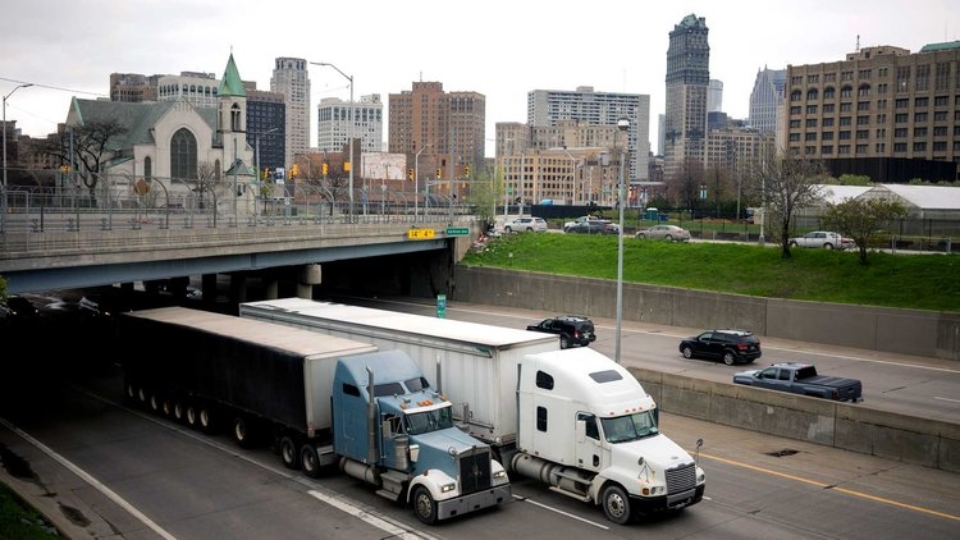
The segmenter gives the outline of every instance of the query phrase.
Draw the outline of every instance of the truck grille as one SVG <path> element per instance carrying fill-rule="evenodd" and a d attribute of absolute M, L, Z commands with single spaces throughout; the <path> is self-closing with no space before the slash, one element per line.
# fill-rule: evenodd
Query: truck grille
<path fill-rule="evenodd" d="M 696 484 L 696 468 L 695 464 L 689 464 L 672 469 L 666 470 L 666 476 L 668 492 L 670 494 L 678 493 L 695 488 Z"/>
<path fill-rule="evenodd" d="M 461 490 L 463 494 L 468 494 L 483 490 L 489 489 L 491 485 L 491 460 L 489 452 L 484 452 L 462 455 L 459 460 L 460 464 L 461 480 Z"/>

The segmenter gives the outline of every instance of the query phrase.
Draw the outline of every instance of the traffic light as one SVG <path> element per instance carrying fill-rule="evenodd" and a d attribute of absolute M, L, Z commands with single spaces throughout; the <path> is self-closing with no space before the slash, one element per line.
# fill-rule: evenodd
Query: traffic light
<path fill-rule="evenodd" d="M 464 176 L 468 178 L 469 178 L 470 174 L 470 168 L 469 166 L 465 166 L 464 171 Z"/>
<path fill-rule="evenodd" d="M 408 181 L 414 181 L 415 177 L 415 173 L 413 168 L 409 168 L 408 171 Z"/>
<path fill-rule="evenodd" d="M 296 163 L 292 165 L 290 174 L 292 179 L 293 178 L 297 176 L 299 172 L 298 165 Z"/>
<path fill-rule="evenodd" d="M 262 180 L 265 181 L 269 180 L 270 176 L 270 172 L 269 168 L 264 168 L 262 171 Z"/>
<path fill-rule="evenodd" d="M 328 173 L 328 163 L 324 162 L 322 164 L 322 173 L 325 177 Z"/>
<path fill-rule="evenodd" d="M 436 175 L 437 179 L 441 179 L 442 177 L 442 169 L 438 167 L 436 170 Z"/>

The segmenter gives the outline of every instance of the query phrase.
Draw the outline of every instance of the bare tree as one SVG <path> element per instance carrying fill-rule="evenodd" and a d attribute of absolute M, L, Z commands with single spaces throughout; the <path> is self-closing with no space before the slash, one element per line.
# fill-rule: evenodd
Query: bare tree
<path fill-rule="evenodd" d="M 762 161 L 754 167 L 747 177 L 747 187 L 759 198 L 766 213 L 770 213 L 778 230 L 782 258 L 788 259 L 792 257 L 789 244 L 791 226 L 795 212 L 800 209 L 820 204 L 822 200 L 819 184 L 825 183 L 829 177 L 825 166 L 822 161 L 803 157 L 782 156 Z"/>
<path fill-rule="evenodd" d="M 116 118 L 97 121 L 91 121 L 72 127 L 72 139 L 69 131 L 60 134 L 60 136 L 47 139 L 39 150 L 43 153 L 58 158 L 63 163 L 77 164 L 76 173 L 90 193 L 94 197 L 103 163 L 120 150 L 116 145 L 121 136 L 127 133 L 127 129 Z"/>
<path fill-rule="evenodd" d="M 885 225 L 897 219 L 901 219 L 906 216 L 907 212 L 906 208 L 900 201 L 880 198 L 861 199 L 857 198 L 851 198 L 837 204 L 830 205 L 821 217 L 821 221 L 825 227 L 833 229 L 853 239 L 858 245 L 860 264 L 864 266 L 868 264 L 867 255 L 867 249 L 879 244 L 878 239 L 885 235 L 880 229 Z"/>
<path fill-rule="evenodd" d="M 200 209 L 205 208 L 205 200 L 207 194 L 213 193 L 222 180 L 219 176 L 219 172 L 214 165 L 209 162 L 199 162 L 197 165 L 196 178 L 194 181 L 195 185 L 192 190 L 199 195 L 199 205 Z"/>

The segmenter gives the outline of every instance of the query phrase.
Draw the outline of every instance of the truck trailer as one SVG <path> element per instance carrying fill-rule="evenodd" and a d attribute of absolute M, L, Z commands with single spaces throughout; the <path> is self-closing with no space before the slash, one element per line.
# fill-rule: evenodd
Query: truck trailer
<path fill-rule="evenodd" d="M 511 501 L 511 489 L 505 468 L 492 457 L 492 447 L 457 428 L 452 417 L 452 403 L 430 385 L 419 365 L 400 349 L 380 350 L 373 344 L 235 316 L 178 307 L 170 307 L 121 314 L 118 330 L 122 345 L 126 397 L 138 405 L 210 433 L 225 426 L 241 448 L 270 441 L 285 466 L 317 478 L 323 469 L 338 466 L 342 472 L 378 487 L 376 494 L 412 505 L 417 518 L 429 524 Z"/>
<path fill-rule="evenodd" d="M 659 431 L 657 406 L 641 385 L 624 367 L 591 348 L 561 349 L 556 336 L 510 328 L 296 298 L 240 303 L 240 316 L 314 330 L 333 336 L 359 340 L 407 352 L 427 373 L 436 368 L 438 387 L 455 395 L 454 416 L 471 435 L 491 445 L 507 470 L 547 483 L 552 490 L 602 507 L 608 519 L 621 525 L 643 514 L 678 510 L 702 501 L 706 476 L 691 455 Z"/>

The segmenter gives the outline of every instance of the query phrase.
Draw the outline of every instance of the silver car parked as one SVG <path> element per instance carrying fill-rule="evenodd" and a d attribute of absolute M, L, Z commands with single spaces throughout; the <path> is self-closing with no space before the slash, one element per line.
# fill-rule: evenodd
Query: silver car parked
<path fill-rule="evenodd" d="M 652 226 L 648 228 L 638 230 L 635 235 L 637 239 L 660 239 L 672 242 L 686 242 L 691 239 L 691 235 L 689 231 L 680 227 L 673 225 L 660 224 Z"/>

